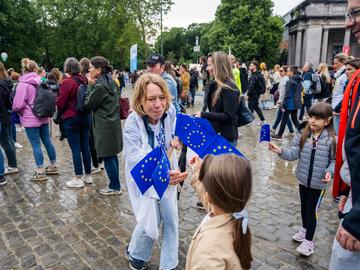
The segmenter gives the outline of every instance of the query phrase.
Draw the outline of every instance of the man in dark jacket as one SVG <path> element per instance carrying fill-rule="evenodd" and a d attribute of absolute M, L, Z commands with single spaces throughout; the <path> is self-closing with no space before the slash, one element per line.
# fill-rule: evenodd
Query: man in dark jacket
<path fill-rule="evenodd" d="M 354 104 L 351 108 L 351 112 L 347 124 L 345 137 L 344 141 L 345 145 L 345 154 L 347 158 L 348 167 L 350 175 L 350 181 L 352 200 L 348 201 L 346 206 L 350 209 L 344 218 L 337 232 L 333 246 L 333 250 L 330 265 L 330 270 L 341 269 L 360 269 L 360 171 L 358 167 L 360 159 L 360 104 L 359 100 L 360 96 L 360 89 L 354 89 L 355 93 L 357 91 Z M 350 29 L 354 33 L 356 38 L 360 41 L 360 0 L 348 0 L 348 11 L 346 21 L 346 28 Z M 342 127 L 344 115 L 341 116 L 339 132 Z M 347 114 L 346 110 L 341 109 L 341 114 Z M 347 104 L 344 104 L 343 108 L 346 109 Z M 344 95 L 346 98 L 347 92 Z"/>
<path fill-rule="evenodd" d="M 242 90 L 242 95 L 245 95 L 248 90 L 248 73 L 246 68 L 242 67 L 242 64 L 240 60 L 239 59 L 236 63 L 237 68 L 240 70 L 240 78 Z"/>
<path fill-rule="evenodd" d="M 207 58 L 204 54 L 203 56 L 201 56 L 199 60 L 201 67 L 201 72 L 200 70 L 202 81 L 203 79 L 203 87 L 204 95 L 203 106 L 202 110 L 204 113 L 207 109 L 207 99 L 210 83 L 210 77 L 209 73 L 207 69 Z"/>
<path fill-rule="evenodd" d="M 263 124 L 265 120 L 264 116 L 261 109 L 259 107 L 259 101 L 261 90 L 260 88 L 262 87 L 260 82 L 262 74 L 258 71 L 258 62 L 256 61 L 252 61 L 249 66 L 249 69 L 251 73 L 251 76 L 249 82 L 247 94 L 248 105 L 249 109 L 252 113 L 256 111 L 261 121 L 259 124 Z"/>
<path fill-rule="evenodd" d="M 289 79 L 286 85 L 284 99 L 282 104 L 282 108 L 283 114 L 280 127 L 278 134 L 271 136 L 275 139 L 281 140 L 282 138 L 289 115 L 291 115 L 292 121 L 296 128 L 300 125 L 297 119 L 297 113 L 301 106 L 301 92 L 302 88 L 301 81 L 302 83 L 302 78 L 298 69 L 296 66 L 291 66 L 288 72 Z"/>

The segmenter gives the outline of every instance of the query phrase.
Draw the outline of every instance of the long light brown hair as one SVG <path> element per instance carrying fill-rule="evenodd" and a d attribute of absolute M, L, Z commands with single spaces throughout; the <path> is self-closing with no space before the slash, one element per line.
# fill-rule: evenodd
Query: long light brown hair
<path fill-rule="evenodd" d="M 328 67 L 326 63 L 320 63 L 318 67 L 318 72 L 321 76 L 326 78 L 326 83 L 330 83 L 331 81 L 331 77 L 329 72 Z"/>
<path fill-rule="evenodd" d="M 211 200 L 211 203 L 222 209 L 225 213 L 230 213 L 241 212 L 245 207 L 250 197 L 252 188 L 252 174 L 249 161 L 233 154 L 215 156 L 211 155 L 206 156 L 201 166 L 199 175 L 199 179 L 203 184 L 205 190 L 208 194 Z M 252 260 L 251 249 L 251 233 L 248 227 L 245 234 L 243 234 L 242 227 L 243 219 L 235 220 L 233 230 L 233 248 L 239 259 L 243 269 L 250 269 Z"/>
<path fill-rule="evenodd" d="M 4 65 L 0 60 L 0 78 L 1 80 L 5 79 L 9 77 L 8 74 L 7 70 L 6 70 Z"/>
<path fill-rule="evenodd" d="M 36 62 L 35 61 L 28 58 L 23 58 L 21 61 L 22 72 L 25 73 L 33 72 L 37 72 L 39 68 Z"/>
<path fill-rule="evenodd" d="M 143 74 L 136 82 L 135 86 L 134 87 L 133 102 L 133 106 L 132 106 L 135 112 L 142 116 L 145 116 L 146 114 L 143 108 L 144 103 L 145 104 L 147 97 L 147 86 L 151 83 L 157 85 L 161 90 L 166 100 L 166 105 L 165 112 L 168 110 L 171 102 L 171 97 L 166 83 L 164 79 L 162 79 L 159 75 L 147 73 L 148 74 Z"/>
<path fill-rule="evenodd" d="M 214 79 L 217 84 L 217 89 L 214 94 L 214 96 L 212 102 L 212 106 L 216 106 L 215 105 L 221 93 L 221 89 L 224 87 L 232 90 L 234 91 L 237 89 L 233 89 L 224 82 L 227 81 L 231 81 L 235 84 L 231 66 L 226 53 L 221 51 L 219 51 L 212 53 L 211 56 L 210 55 L 212 62 Z"/>

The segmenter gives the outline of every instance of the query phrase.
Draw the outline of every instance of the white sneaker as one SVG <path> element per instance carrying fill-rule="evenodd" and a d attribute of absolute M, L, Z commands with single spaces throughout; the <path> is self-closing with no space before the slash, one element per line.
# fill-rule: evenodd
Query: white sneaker
<path fill-rule="evenodd" d="M 292 236 L 292 239 L 295 241 L 299 242 L 303 242 L 305 240 L 306 230 L 305 228 L 301 228 L 297 233 Z"/>
<path fill-rule="evenodd" d="M 72 180 L 66 182 L 66 185 L 71 188 L 80 188 L 84 187 L 84 182 L 81 178 L 73 177 Z"/>
<path fill-rule="evenodd" d="M 302 255 L 307 256 L 309 256 L 314 253 L 314 243 L 313 241 L 309 241 L 305 239 L 303 241 L 296 250 Z"/>
<path fill-rule="evenodd" d="M 90 175 L 86 175 L 86 173 L 82 178 L 83 182 L 87 184 L 92 184 L 93 182 L 91 174 Z"/>
<path fill-rule="evenodd" d="M 14 146 L 16 149 L 22 149 L 23 147 L 20 143 L 16 142 L 15 141 Z"/>
<path fill-rule="evenodd" d="M 100 163 L 99 167 L 100 167 L 101 170 L 104 170 L 104 163 Z"/>
<path fill-rule="evenodd" d="M 259 121 L 257 125 L 259 126 L 263 126 L 261 125 L 265 124 L 265 121 L 261 121 L 260 122 Z"/>
<path fill-rule="evenodd" d="M 10 167 L 9 166 L 5 168 L 5 172 L 4 174 L 6 175 L 18 173 L 18 168 Z"/>
<path fill-rule="evenodd" d="M 102 169 L 101 171 L 100 165 L 98 168 L 92 168 L 92 174 L 96 174 L 101 173 Z"/>

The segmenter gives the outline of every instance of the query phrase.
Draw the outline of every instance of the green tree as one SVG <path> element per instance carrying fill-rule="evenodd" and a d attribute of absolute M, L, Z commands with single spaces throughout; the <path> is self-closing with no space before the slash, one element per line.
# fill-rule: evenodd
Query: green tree
<path fill-rule="evenodd" d="M 279 53 L 278 47 L 281 40 L 284 29 L 283 24 L 283 20 L 277 16 L 272 16 L 273 4 L 272 0 L 260 0 L 256 1 L 250 0 L 222 0 L 221 4 L 217 8 L 215 20 L 203 37 L 209 49 L 213 51 L 218 50 L 222 50 L 227 51 L 230 47 L 234 55 L 245 60 L 257 59 L 266 62 L 271 65 L 275 63 L 278 59 Z"/>

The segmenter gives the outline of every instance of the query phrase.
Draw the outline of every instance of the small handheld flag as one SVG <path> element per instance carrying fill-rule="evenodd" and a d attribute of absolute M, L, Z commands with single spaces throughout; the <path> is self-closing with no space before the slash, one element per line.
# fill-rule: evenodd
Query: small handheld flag
<path fill-rule="evenodd" d="M 266 124 L 262 125 L 260 134 L 260 138 L 259 142 L 269 142 L 271 141 L 270 136 L 270 126 L 269 124 Z"/>
<path fill-rule="evenodd" d="M 235 154 L 241 157 L 244 157 L 244 155 L 220 135 L 216 135 L 213 139 L 206 150 L 198 156 L 202 158 L 208 154 L 217 155 L 224 154 L 228 154 L 230 153 Z"/>
<path fill-rule="evenodd" d="M 156 147 L 139 162 L 130 172 L 134 180 L 143 195 L 151 186 L 153 186 L 161 199 L 169 183 L 170 177 L 169 175 L 170 165 L 168 158 L 165 152 L 162 147 Z"/>

